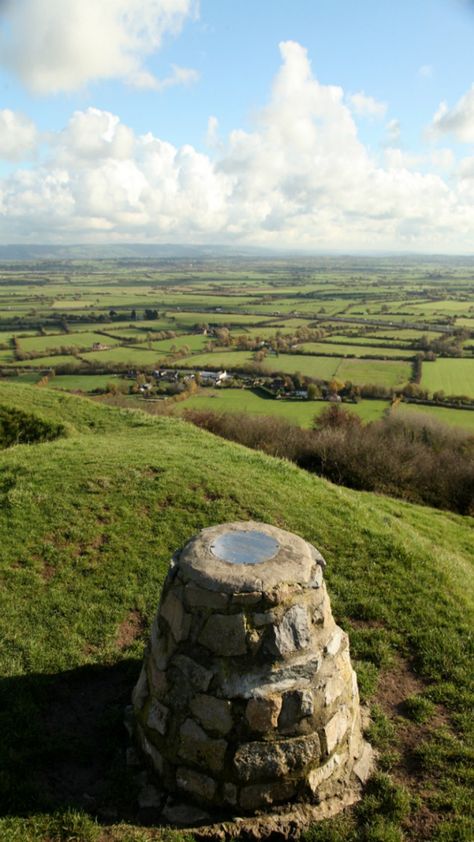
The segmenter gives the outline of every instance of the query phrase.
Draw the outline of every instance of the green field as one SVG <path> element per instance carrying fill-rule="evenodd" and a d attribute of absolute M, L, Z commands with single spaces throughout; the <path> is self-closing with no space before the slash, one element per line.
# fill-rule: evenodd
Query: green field
<path fill-rule="evenodd" d="M 0 620 L 2 689 L 0 759 L 0 838 L 6 842 L 164 842 L 192 842 L 192 835 L 144 828 L 137 823 L 135 769 L 126 765 L 123 711 L 139 673 L 142 656 L 172 553 L 205 525 L 237 520 L 266 521 L 299 534 L 319 548 L 327 561 L 325 576 L 335 617 L 348 633 L 362 698 L 373 710 L 369 738 L 379 752 L 378 770 L 358 808 L 308 831 L 306 838 L 321 842 L 466 842 L 470 839 L 472 801 L 469 785 L 472 717 L 470 638 L 473 620 L 473 519 L 335 486 L 288 463 L 217 438 L 180 421 L 111 408 L 48 389 L 0 383 L 0 404 L 10 409 L 37 414 L 45 423 L 65 425 L 63 435 L 53 441 L 11 447 L 0 453 L 3 505 L 0 509 Z"/>
<path fill-rule="evenodd" d="M 445 408 L 443 407 L 401 403 L 396 410 L 397 414 L 427 416 L 447 425 L 462 428 L 474 432 L 474 411 L 469 410 Z"/>
<path fill-rule="evenodd" d="M 117 344 L 119 340 L 93 332 L 86 331 L 74 333 L 64 333 L 56 335 L 38 336 L 23 338 L 19 340 L 21 350 L 27 352 L 46 352 L 64 346 L 68 347 L 87 348 L 91 348 L 94 344 L 99 343 L 103 345 L 112 345 Z"/>
<path fill-rule="evenodd" d="M 187 409 L 210 410 L 217 413 L 224 412 L 244 413 L 273 416 L 282 418 L 303 427 L 311 427 L 314 418 L 328 407 L 328 403 L 324 401 L 311 401 L 267 398 L 247 389 L 206 389 L 202 389 L 200 393 L 192 396 L 186 400 L 177 404 L 177 410 L 180 414 Z M 365 423 L 380 418 L 389 405 L 386 401 L 368 400 L 355 404 L 343 404 L 347 410 L 356 413 Z"/>
<path fill-rule="evenodd" d="M 306 342 L 297 346 L 299 350 L 312 354 L 333 354 L 342 356 L 349 355 L 354 355 L 355 357 L 368 356 L 383 359 L 389 357 L 399 357 L 410 358 L 414 356 L 414 351 L 388 347 L 364 347 L 360 345 L 340 344 L 331 341 L 333 337 L 324 342 Z"/>
<path fill-rule="evenodd" d="M 421 385 L 432 393 L 436 391 L 444 391 L 446 395 L 466 395 L 474 399 L 474 359 L 439 358 L 434 362 L 423 362 Z"/>

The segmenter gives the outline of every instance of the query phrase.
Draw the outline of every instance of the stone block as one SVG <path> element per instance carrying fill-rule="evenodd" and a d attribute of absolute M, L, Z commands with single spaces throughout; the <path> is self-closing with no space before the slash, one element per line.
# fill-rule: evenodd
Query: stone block
<path fill-rule="evenodd" d="M 173 666 L 177 668 L 184 676 L 192 687 L 197 691 L 205 692 L 208 688 L 213 676 L 213 673 L 189 657 L 184 655 L 177 655 L 173 660 Z"/>
<path fill-rule="evenodd" d="M 163 756 L 147 738 L 141 728 L 138 731 L 138 738 L 139 744 L 143 752 L 150 761 L 154 769 L 157 771 L 159 775 L 163 775 L 164 767 L 164 761 Z"/>
<path fill-rule="evenodd" d="M 222 739 L 216 739 L 210 738 L 202 728 L 193 720 L 189 718 L 182 725 L 180 731 L 180 738 L 178 752 L 179 756 L 185 761 L 216 773 L 222 771 L 224 764 L 224 760 L 227 747 L 227 742 Z"/>
<path fill-rule="evenodd" d="M 255 592 L 249 592 L 235 593 L 232 597 L 231 602 L 232 606 L 250 607 L 254 606 L 260 602 L 262 598 L 262 593 L 257 591 Z"/>
<path fill-rule="evenodd" d="M 275 623 L 276 619 L 275 613 L 272 611 L 265 612 L 258 612 L 254 613 L 252 619 L 254 626 L 258 628 Z"/>
<path fill-rule="evenodd" d="M 214 614 L 207 621 L 199 637 L 199 642 L 204 646 L 217 655 L 226 657 L 243 655 L 247 652 L 246 639 L 245 619 L 243 614 L 228 615 Z"/>
<path fill-rule="evenodd" d="M 347 731 L 349 724 L 349 716 L 347 708 L 341 707 L 329 721 L 324 728 L 325 743 L 327 753 L 331 754 L 334 749 L 343 739 Z"/>
<path fill-rule="evenodd" d="M 272 626 L 272 632 L 269 643 L 269 647 L 272 652 L 279 657 L 282 658 L 298 650 L 304 649 L 308 647 L 311 641 L 311 624 L 307 608 L 301 605 L 293 605 L 285 614 L 281 623 Z"/>
<path fill-rule="evenodd" d="M 137 682 L 132 693 L 132 701 L 135 711 L 141 710 L 148 695 L 148 683 L 145 665 L 143 665 Z"/>
<path fill-rule="evenodd" d="M 270 696 L 254 698 L 249 700 L 247 704 L 245 713 L 247 721 L 251 730 L 257 732 L 264 734 L 277 727 L 278 719 L 282 705 L 282 698 L 278 695 L 270 695 Z"/>
<path fill-rule="evenodd" d="M 148 666 L 149 682 L 155 696 L 161 700 L 164 698 L 169 688 L 169 687 L 165 670 L 158 670 L 153 658 L 148 658 Z"/>
<path fill-rule="evenodd" d="M 291 731 L 297 726 L 301 719 L 312 715 L 314 711 L 314 701 L 312 692 L 308 689 L 302 690 L 298 689 L 285 692 L 283 695 L 281 713 L 278 722 L 278 726 L 281 731 Z"/>
<path fill-rule="evenodd" d="M 184 594 L 187 606 L 192 609 L 201 609 L 222 611 L 226 609 L 229 601 L 229 598 L 227 594 L 207 590 L 190 583 L 185 586 Z"/>
<path fill-rule="evenodd" d="M 192 713 L 207 731 L 214 731 L 224 736 L 232 729 L 233 725 L 231 701 L 219 699 L 209 695 L 198 694 L 191 700 L 190 707 Z"/>
<path fill-rule="evenodd" d="M 242 809 L 247 810 L 255 810 L 261 808 L 271 807 L 274 804 L 283 803 L 289 800 L 295 793 L 295 786 L 293 782 L 288 781 L 268 784 L 252 785 L 243 787 L 240 793 L 239 803 Z"/>
<path fill-rule="evenodd" d="M 244 744 L 238 749 L 234 757 L 234 767 L 240 781 L 249 783 L 277 778 L 282 778 L 305 768 L 308 764 L 319 760 L 320 754 L 320 743 L 317 733 L 306 736 L 277 742 L 252 742 Z"/>
<path fill-rule="evenodd" d="M 140 791 L 138 795 L 138 804 L 141 809 L 158 809 L 161 805 L 163 799 L 163 795 L 156 787 L 151 784 L 146 784 Z"/>
<path fill-rule="evenodd" d="M 336 626 L 335 630 L 331 636 L 325 648 L 325 654 L 331 656 L 335 656 L 340 650 L 344 643 L 347 643 L 347 636 L 342 629 Z"/>
<path fill-rule="evenodd" d="M 147 726 L 152 730 L 156 731 L 163 736 L 166 734 L 168 717 L 169 715 L 169 709 L 156 699 L 152 699 L 149 709 L 147 719 Z"/>
<path fill-rule="evenodd" d="M 362 784 L 365 784 L 373 771 L 374 761 L 374 753 L 372 748 L 369 743 L 364 742 L 362 752 L 354 765 L 353 770 L 355 774 Z"/>
<path fill-rule="evenodd" d="M 309 787 L 313 795 L 317 795 L 319 788 L 323 782 L 327 780 L 340 765 L 343 759 L 342 755 L 334 754 L 326 763 L 319 767 L 311 770 L 308 775 L 307 779 Z"/>
<path fill-rule="evenodd" d="M 216 793 L 217 785 L 215 781 L 210 777 L 191 769 L 183 767 L 179 767 L 176 774 L 176 783 L 178 788 L 190 794 L 198 799 L 208 801 L 212 801 Z"/>
<path fill-rule="evenodd" d="M 191 619 L 189 615 L 185 613 L 182 602 L 172 590 L 170 590 L 161 606 L 160 613 L 167 623 L 173 636 L 174 640 L 178 643 L 186 639 L 189 634 Z"/>

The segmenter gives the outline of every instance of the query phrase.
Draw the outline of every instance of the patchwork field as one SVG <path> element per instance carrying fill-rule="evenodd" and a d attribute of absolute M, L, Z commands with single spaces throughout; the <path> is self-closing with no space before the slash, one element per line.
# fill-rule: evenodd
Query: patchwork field
<path fill-rule="evenodd" d="M 431 392 L 439 391 L 443 391 L 448 395 L 466 395 L 471 398 L 474 397 L 474 359 L 462 359 L 440 358 L 433 362 L 426 362 L 423 366 L 422 386 L 426 388 Z"/>
<path fill-rule="evenodd" d="M 245 413 L 282 418 L 303 427 L 312 427 L 313 419 L 328 407 L 328 403 L 324 401 L 309 401 L 265 398 L 247 389 L 226 389 L 214 390 L 206 389 L 177 405 L 177 413 L 182 414 L 186 409 L 207 410 L 218 413 L 223 412 Z M 345 409 L 359 416 L 365 423 L 380 418 L 389 405 L 386 401 L 369 400 L 354 404 L 344 404 Z"/>

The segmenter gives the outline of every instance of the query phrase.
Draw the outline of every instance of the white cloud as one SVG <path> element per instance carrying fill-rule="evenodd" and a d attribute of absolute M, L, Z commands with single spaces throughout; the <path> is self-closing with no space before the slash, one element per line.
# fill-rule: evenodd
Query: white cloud
<path fill-rule="evenodd" d="M 441 103 L 433 118 L 429 131 L 432 136 L 437 136 L 449 133 L 455 136 L 457 140 L 466 143 L 470 143 L 474 142 L 474 83 L 469 90 L 461 97 L 454 107 L 450 109 L 445 101 Z"/>
<path fill-rule="evenodd" d="M 128 81 L 130 85 L 139 89 L 152 90 L 160 92 L 174 86 L 181 85 L 189 85 L 198 81 L 199 77 L 199 73 L 195 69 L 172 65 L 170 75 L 162 79 L 156 77 L 147 71 L 143 70 L 131 75 Z"/>
<path fill-rule="evenodd" d="M 0 159 L 12 161 L 18 161 L 30 155 L 35 149 L 38 139 L 38 135 L 36 127 L 32 121 L 24 115 L 12 111 L 8 109 L 4 109 L 0 111 Z"/>
<path fill-rule="evenodd" d="M 448 184 L 439 173 L 441 164 L 449 164 L 448 154 L 430 162 L 429 156 L 418 159 L 405 150 L 386 149 L 379 161 L 360 140 L 353 115 L 341 87 L 321 84 L 314 76 L 306 51 L 297 43 L 285 42 L 280 45 L 282 60 L 267 104 L 258 114 L 252 131 L 234 130 L 214 147 L 212 158 L 189 145 L 178 147 L 150 133 L 138 136 L 115 115 L 95 108 L 73 114 L 64 130 L 51 136 L 43 162 L 27 170 L 20 169 L 0 182 L 0 229 L 3 241 L 70 241 L 236 242 L 317 249 L 411 249 L 445 251 L 471 251 L 474 240 L 474 186 L 472 160 L 465 159 Z M 217 118 L 211 118 L 208 128 L 212 139 L 218 130 Z M 396 120 L 388 124 L 392 137 L 400 133 Z"/>
<path fill-rule="evenodd" d="M 6 0 L 0 10 L 3 27 L 0 31 L 0 62 L 18 75 L 26 86 L 35 93 L 46 94 L 77 90 L 96 80 L 117 78 L 131 81 L 146 72 L 143 67 L 143 58 L 158 50 L 166 33 L 177 34 L 188 17 L 195 13 L 197 6 L 196 0 Z M 176 68 L 165 87 L 184 81 L 189 82 L 189 71 L 182 77 L 183 68 Z"/>
<path fill-rule="evenodd" d="M 381 118 L 385 115 L 387 108 L 386 103 L 381 102 L 361 91 L 349 96 L 349 101 L 352 108 L 355 113 L 360 116 Z"/>
<path fill-rule="evenodd" d="M 389 147 L 396 147 L 400 144 L 401 134 L 401 128 L 399 120 L 394 118 L 387 123 L 385 127 L 385 136 L 384 140 L 383 145 Z"/>

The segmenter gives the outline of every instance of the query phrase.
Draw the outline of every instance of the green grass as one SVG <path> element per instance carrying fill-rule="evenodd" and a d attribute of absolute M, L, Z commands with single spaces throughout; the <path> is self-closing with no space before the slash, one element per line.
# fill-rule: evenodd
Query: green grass
<path fill-rule="evenodd" d="M 334 354 L 339 354 L 340 356 L 353 355 L 356 357 L 367 356 L 383 359 L 387 357 L 413 357 L 414 351 L 388 347 L 364 347 L 360 345 L 343 344 L 333 343 L 331 338 L 324 342 L 307 342 L 297 347 L 301 350 L 313 354 L 323 353 Z"/>
<path fill-rule="evenodd" d="M 401 403 L 395 412 L 407 415 L 424 415 L 433 418 L 442 423 L 450 426 L 459 427 L 474 432 L 474 411 L 459 409 L 454 409 L 435 406 L 412 404 Z"/>
<path fill-rule="evenodd" d="M 372 733 L 386 767 L 392 762 L 392 777 L 376 775 L 357 811 L 311 829 L 308 839 L 345 842 L 397 839 L 414 840 L 467 840 L 471 799 L 467 786 L 470 758 L 470 696 L 474 526 L 471 519 L 335 486 L 290 464 L 224 441 L 173 418 L 161 418 L 107 407 L 56 391 L 1 382 L 0 403 L 64 425 L 67 435 L 52 442 L 13 447 L 0 453 L 2 505 L 0 509 L 0 672 L 0 765 L 2 769 L 0 838 L 7 840 L 96 840 L 93 817 L 97 810 L 109 825 L 111 812 L 120 825 L 109 826 L 104 840 L 114 842 L 137 835 L 134 781 L 124 762 L 123 706 L 128 702 L 172 552 L 204 526 L 232 520 L 262 520 L 296 532 L 318 546 L 327 560 L 326 577 L 336 619 L 350 632 L 352 654 L 367 698 L 378 700 L 383 712 L 385 679 L 395 664 L 404 664 L 411 683 L 405 698 L 413 696 L 413 682 L 422 684 L 443 725 L 424 708 L 423 733 L 406 730 L 420 725 L 395 718 L 389 705 Z M 412 760 L 401 769 L 407 791 L 399 786 L 396 758 L 406 751 Z M 416 802 L 431 821 L 417 822 Z M 93 807 L 83 794 L 94 792 Z M 121 634 L 132 624 L 134 635 Z"/>
<path fill-rule="evenodd" d="M 151 367 L 155 366 L 159 359 L 164 356 L 155 350 L 150 350 L 145 346 L 138 345 L 136 346 L 123 346 L 115 347 L 105 351 L 90 352 L 82 353 L 81 357 L 84 361 L 99 365 L 104 364 L 106 365 L 115 363 L 126 364 L 132 367 Z"/>
<path fill-rule="evenodd" d="M 177 412 L 182 413 L 185 409 L 208 410 L 215 412 L 243 412 L 251 414 L 274 416 L 285 419 L 302 427 L 311 427 L 313 419 L 328 407 L 328 403 L 323 401 L 279 400 L 263 397 L 252 391 L 245 389 L 232 389 L 202 389 L 200 393 L 191 397 L 185 401 L 177 404 Z M 363 401 L 358 404 L 347 404 L 347 408 L 358 415 L 366 422 L 379 419 L 388 406 L 386 401 Z"/>
<path fill-rule="evenodd" d="M 91 348 L 93 344 L 98 343 L 106 345 L 111 345 L 115 344 L 119 341 L 87 330 L 83 332 L 43 336 L 37 336 L 20 339 L 19 342 L 21 350 L 27 352 L 44 352 L 64 346 L 83 348 Z"/>
<path fill-rule="evenodd" d="M 84 374 L 58 375 L 50 379 L 49 384 L 51 388 L 69 391 L 75 391 L 92 392 L 96 390 L 105 389 L 110 383 L 120 385 L 124 384 L 128 386 L 130 382 L 112 374 L 90 375 Z"/>
<path fill-rule="evenodd" d="M 54 369 L 58 366 L 65 365 L 76 367 L 83 365 L 83 363 L 73 355 L 66 355 L 58 354 L 58 355 L 39 357 L 34 359 L 21 361 L 16 360 L 9 365 L 9 367 L 20 368 Z"/>
<path fill-rule="evenodd" d="M 448 395 L 466 395 L 470 397 L 474 397 L 474 359 L 439 358 L 434 362 L 423 362 L 421 385 L 432 393 L 439 390 L 443 391 Z"/>

